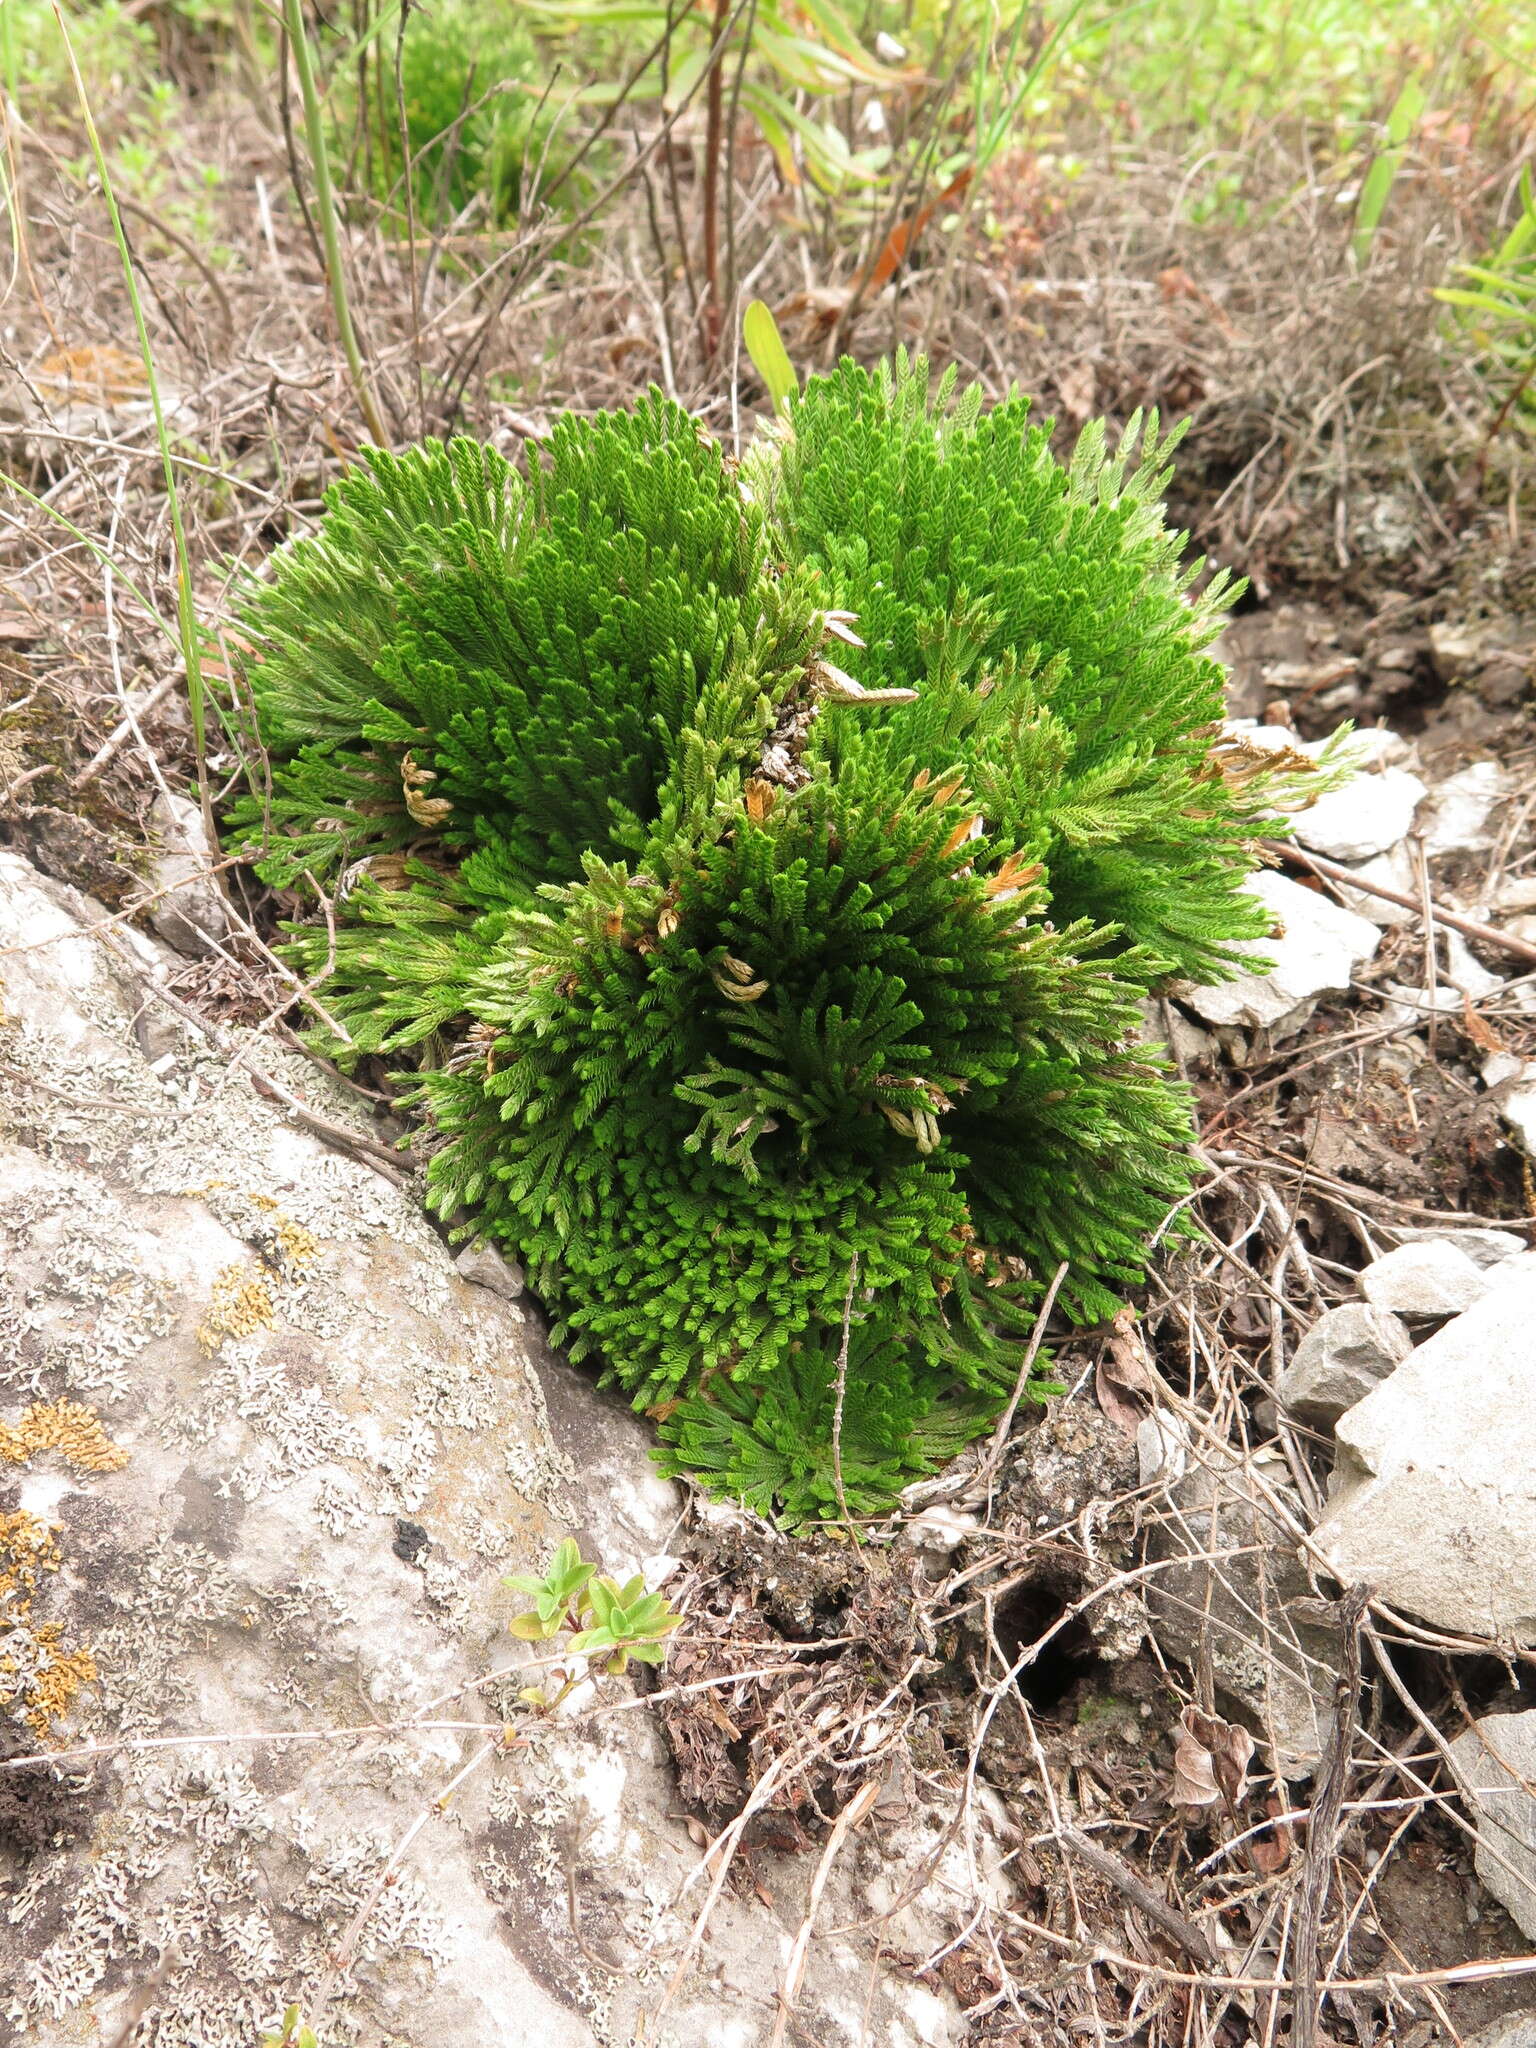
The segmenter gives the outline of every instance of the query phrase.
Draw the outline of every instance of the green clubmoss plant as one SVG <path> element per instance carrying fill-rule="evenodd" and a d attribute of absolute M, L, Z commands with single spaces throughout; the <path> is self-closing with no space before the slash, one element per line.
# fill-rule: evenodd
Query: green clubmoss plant
<path fill-rule="evenodd" d="M 1093 427 L 1064 467 L 1018 397 L 991 408 L 909 362 L 814 380 L 738 467 L 680 409 L 653 395 L 632 411 L 559 421 L 525 477 L 472 441 L 367 459 L 332 491 L 319 532 L 288 546 L 243 601 L 244 677 L 267 763 L 233 828 L 265 879 L 317 901 L 286 947 L 351 1035 L 333 1054 L 393 1057 L 432 1127 L 429 1195 L 438 1212 L 522 1257 L 574 1358 L 590 1356 L 658 1422 L 668 1466 L 792 1521 L 879 1510 L 993 1421 L 1012 1394 L 1036 1305 L 1062 1265 L 1061 1305 L 1079 1321 L 1109 1316 L 1142 1272 L 1148 1239 L 1191 1185 L 1189 1102 L 1139 1028 L 1144 998 L 1175 975 L 1219 978 L 1267 919 L 1244 885 L 1278 777 L 1223 758 L 1221 672 L 1206 652 L 1229 594 L 1220 575 L 1202 587 L 1161 515 L 1172 439 L 1137 421 L 1112 456 Z"/>

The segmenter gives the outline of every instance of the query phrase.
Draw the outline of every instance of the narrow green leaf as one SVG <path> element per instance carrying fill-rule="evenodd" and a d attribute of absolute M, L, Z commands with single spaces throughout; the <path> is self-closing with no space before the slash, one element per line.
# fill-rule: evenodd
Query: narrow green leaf
<path fill-rule="evenodd" d="M 754 300 L 747 306 L 743 322 L 743 338 L 749 357 L 766 387 L 775 411 L 782 410 L 790 398 L 798 394 L 799 383 L 772 312 L 763 300 Z"/>
<path fill-rule="evenodd" d="M 1367 260 L 1397 176 L 1405 150 L 1423 112 L 1426 100 L 1421 84 L 1414 78 L 1403 87 L 1386 122 L 1386 146 L 1373 160 L 1362 183 L 1351 247 L 1357 264 Z"/>

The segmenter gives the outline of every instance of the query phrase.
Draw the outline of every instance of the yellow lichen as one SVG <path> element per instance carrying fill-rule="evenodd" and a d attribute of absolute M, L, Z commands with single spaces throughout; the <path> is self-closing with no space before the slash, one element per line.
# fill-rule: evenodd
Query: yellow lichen
<path fill-rule="evenodd" d="M 29 1405 L 16 1425 L 0 1422 L 0 1461 L 22 1465 L 41 1452 L 55 1449 L 80 1470 L 104 1472 L 119 1469 L 128 1462 L 128 1452 L 108 1439 L 97 1413 L 85 1404 L 62 1401 Z"/>
<path fill-rule="evenodd" d="M 271 1218 L 270 1235 L 262 1235 L 255 1248 L 265 1265 L 286 1280 L 300 1280 L 319 1258 L 319 1241 L 308 1229 L 296 1223 L 271 1196 L 252 1193 L 247 1198 L 254 1208 Z"/>
<path fill-rule="evenodd" d="M 237 1263 L 224 1268 L 216 1277 L 207 1318 L 198 1331 L 199 1340 L 209 1353 L 215 1353 L 227 1338 L 247 1336 L 275 1326 L 275 1312 L 269 1280 L 260 1268 L 249 1268 Z"/>
<path fill-rule="evenodd" d="M 0 1601 L 27 1603 L 36 1589 L 39 1574 L 58 1569 L 59 1555 L 54 1526 L 23 1510 L 0 1515 Z"/>
<path fill-rule="evenodd" d="M 50 1733 L 54 1722 L 65 1715 L 84 1686 L 95 1682 L 99 1674 L 95 1658 L 90 1649 L 59 1650 L 62 1632 L 58 1624 L 46 1623 L 33 1630 L 35 1640 L 47 1655 L 46 1667 L 35 1678 L 27 1691 L 27 1708 L 24 1717 L 32 1732 L 41 1739 Z"/>
<path fill-rule="evenodd" d="M 23 1510 L 0 1515 L 0 1647 L 10 1638 L 26 1637 L 31 1668 L 23 1684 L 4 1684 L 18 1673 L 17 1655 L 0 1650 L 0 1712 L 12 1712 L 19 1705 L 23 1721 L 40 1740 L 49 1734 L 55 1721 L 67 1712 L 81 1689 L 98 1678 L 98 1667 L 90 1648 L 63 1649 L 63 1627 L 57 1622 L 32 1622 L 32 1605 L 40 1575 L 57 1571 L 61 1562 L 55 1526 Z"/>
<path fill-rule="evenodd" d="M 301 1282 L 319 1261 L 320 1243 L 311 1231 L 294 1221 L 272 1196 L 249 1190 L 232 1190 L 227 1182 L 215 1180 L 187 1192 L 191 1197 L 233 1194 L 235 1215 L 226 1214 L 231 1204 L 214 1204 L 216 1214 L 251 1245 L 261 1263 L 259 1272 L 231 1266 L 217 1277 L 210 1316 L 199 1334 L 207 1350 L 216 1351 L 226 1338 L 273 1326 L 274 1304 L 267 1276 L 289 1283 Z M 256 1211 L 259 1221 L 252 1222 L 248 1211 Z"/>
<path fill-rule="evenodd" d="M 294 1279 L 301 1277 L 313 1267 L 319 1256 L 319 1244 L 313 1233 L 279 1212 L 277 1223 L 277 1238 L 279 1249 L 279 1267 L 285 1278 Z"/>

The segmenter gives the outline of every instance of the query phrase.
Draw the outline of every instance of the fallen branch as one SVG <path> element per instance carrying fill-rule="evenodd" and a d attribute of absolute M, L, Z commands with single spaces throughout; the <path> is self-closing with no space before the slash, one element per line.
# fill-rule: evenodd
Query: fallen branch
<path fill-rule="evenodd" d="M 1070 1826 L 1059 1829 L 1057 1837 L 1094 1870 L 1117 1887 L 1145 1917 L 1152 1921 L 1205 1970 L 1214 1970 L 1219 1962 L 1215 1950 L 1199 1928 L 1146 1884 L 1122 1859 L 1079 1830 Z"/>
<path fill-rule="evenodd" d="M 1343 1651 L 1336 1688 L 1334 1719 L 1320 1785 L 1308 1831 L 1306 1860 L 1296 1921 L 1296 1993 L 1293 2018 L 1294 2048 L 1315 2048 L 1319 2013 L 1318 1968 L 1322 1922 L 1333 1874 L 1360 1702 L 1361 1676 L 1360 1629 L 1369 1605 L 1368 1589 L 1359 1585 L 1347 1591 L 1338 1609 Z"/>

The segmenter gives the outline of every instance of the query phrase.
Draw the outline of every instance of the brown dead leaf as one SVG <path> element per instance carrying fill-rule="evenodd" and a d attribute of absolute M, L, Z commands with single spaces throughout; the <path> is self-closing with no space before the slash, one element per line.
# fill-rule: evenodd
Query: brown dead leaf
<path fill-rule="evenodd" d="M 1170 302 L 1177 299 L 1201 300 L 1203 296 L 1200 289 L 1182 266 L 1175 265 L 1159 272 L 1157 278 L 1158 288 L 1163 299 Z"/>
<path fill-rule="evenodd" d="M 797 321 L 802 333 L 824 332 L 831 328 L 846 309 L 851 299 L 851 291 L 828 287 L 812 287 L 789 295 L 773 309 L 781 327 Z"/>
<path fill-rule="evenodd" d="M 1285 1868 L 1291 1858 L 1294 1837 L 1291 1826 L 1279 1823 L 1268 1832 L 1255 1836 L 1248 1845 L 1250 1858 L 1256 1871 L 1263 1876 L 1270 1876 Z M 1267 1812 L 1273 1821 L 1286 1810 L 1286 1802 L 1279 1794 L 1271 1793 L 1265 1803 Z"/>
<path fill-rule="evenodd" d="M 633 356 L 638 354 L 652 356 L 657 354 L 657 345 L 651 337 L 634 334 L 624 334 L 614 338 L 609 344 L 607 351 L 610 367 L 620 369 Z"/>
<path fill-rule="evenodd" d="M 1106 1353 L 1096 1366 L 1095 1391 L 1100 1408 L 1127 1436 L 1134 1439 L 1141 1421 L 1155 1404 L 1155 1385 L 1147 1365 L 1145 1343 L 1136 1325 L 1135 1310 L 1123 1306 L 1114 1319 Z"/>
<path fill-rule="evenodd" d="M 1180 264 L 1158 272 L 1157 283 L 1164 302 L 1186 301 L 1199 305 L 1226 334 L 1235 332 L 1231 323 L 1220 307 Z"/>
<path fill-rule="evenodd" d="M 1176 1748 L 1173 1783 L 1170 1795 L 1171 1803 L 1185 1807 L 1198 1808 L 1216 1804 L 1221 1797 L 1212 1754 L 1186 1732 L 1180 1735 Z"/>
<path fill-rule="evenodd" d="M 1176 1744 L 1173 1787 L 1170 1797 L 1173 1804 L 1197 1808 L 1223 1801 L 1230 1805 L 1238 1799 L 1246 1782 L 1248 1765 L 1254 1750 L 1254 1740 L 1248 1730 L 1189 1705 L 1181 1712 L 1181 1733 Z"/>
<path fill-rule="evenodd" d="M 870 276 L 867 288 L 870 294 L 878 293 L 890 279 L 899 265 L 909 253 L 913 243 L 937 211 L 964 193 L 974 174 L 974 166 L 967 166 L 936 196 L 919 207 L 905 220 L 892 227 Z"/>
<path fill-rule="evenodd" d="M 1507 1045 L 1502 1035 L 1483 1017 L 1473 1008 L 1470 998 L 1464 997 L 1461 1023 L 1466 1036 L 1482 1051 L 1493 1053 L 1507 1051 Z"/>
<path fill-rule="evenodd" d="M 1056 380 L 1061 412 L 1069 424 L 1075 427 L 1083 424 L 1095 410 L 1097 385 L 1096 365 L 1086 361 L 1080 361 L 1060 374 Z"/>
<path fill-rule="evenodd" d="M 756 824 L 762 824 L 773 809 L 779 794 L 778 786 L 754 775 L 745 782 L 743 790 L 744 805 L 750 819 Z"/>

